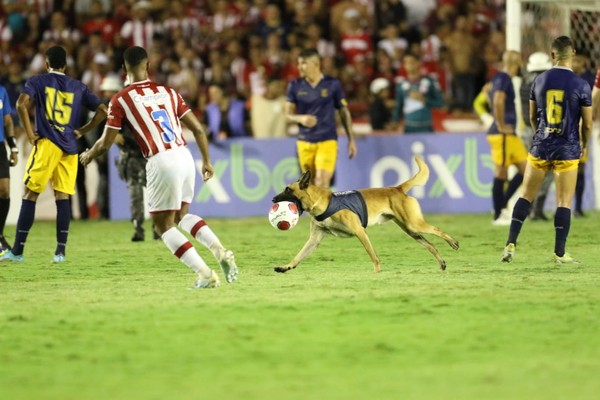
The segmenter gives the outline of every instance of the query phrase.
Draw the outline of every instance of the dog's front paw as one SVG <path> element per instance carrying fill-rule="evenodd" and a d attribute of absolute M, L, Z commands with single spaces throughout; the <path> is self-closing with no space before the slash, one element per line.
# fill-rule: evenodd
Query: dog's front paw
<path fill-rule="evenodd" d="M 274 271 L 280 273 L 284 273 L 296 267 L 284 266 L 279 266 L 281 267 L 276 267 L 275 266 Z"/>
<path fill-rule="evenodd" d="M 454 241 L 450 244 L 451 246 L 454 250 L 458 250 L 459 248 L 459 243 L 458 241 Z"/>
<path fill-rule="evenodd" d="M 446 268 L 446 262 L 443 260 L 441 260 L 440 264 L 440 268 L 441 270 L 445 270 Z"/>

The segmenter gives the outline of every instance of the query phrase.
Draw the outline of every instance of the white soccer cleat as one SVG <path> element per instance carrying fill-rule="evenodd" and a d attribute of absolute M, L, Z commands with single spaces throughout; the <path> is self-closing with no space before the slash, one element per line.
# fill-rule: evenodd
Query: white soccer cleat
<path fill-rule="evenodd" d="M 512 262 L 513 257 L 515 253 L 515 244 L 511 243 L 509 243 L 505 248 L 502 255 L 501 261 L 509 263 Z"/>
<path fill-rule="evenodd" d="M 230 250 L 225 250 L 219 262 L 228 283 L 231 283 L 237 279 L 238 271 L 233 252 Z"/>
<path fill-rule="evenodd" d="M 211 269 L 211 273 L 210 277 L 206 278 L 200 274 L 198 274 L 198 278 L 193 288 L 195 289 L 214 288 L 219 287 L 220 285 L 220 281 L 216 273 L 212 270 Z"/>

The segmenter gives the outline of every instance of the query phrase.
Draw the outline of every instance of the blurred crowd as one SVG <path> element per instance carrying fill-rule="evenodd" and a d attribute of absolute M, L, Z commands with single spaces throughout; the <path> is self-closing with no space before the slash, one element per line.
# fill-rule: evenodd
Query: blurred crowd
<path fill-rule="evenodd" d="M 504 27 L 504 0 L 160 0 L 144 1 L 122 0 L 28 0 L 24 1 L 3 1 L 0 16 L 1 63 L 0 68 L 1 83 L 14 101 L 26 77 L 45 71 L 44 52 L 51 45 L 62 44 L 69 53 L 68 75 L 81 79 L 101 97 L 101 82 L 108 77 L 122 79 L 122 53 L 129 45 L 140 45 L 147 49 L 150 56 L 151 79 L 168 84 L 178 90 L 199 116 L 206 116 L 211 91 L 232 101 L 274 100 L 283 98 L 287 82 L 299 76 L 296 64 L 299 50 L 310 47 L 317 48 L 322 57 L 322 72 L 340 79 L 355 116 L 367 111 L 370 83 L 377 78 L 385 78 L 391 83 L 406 75 L 402 59 L 407 52 L 419 58 L 422 72 L 436 79 L 451 113 L 471 113 L 474 96 L 495 71 L 505 46 Z M 247 135 L 253 131 L 248 111 Z"/>

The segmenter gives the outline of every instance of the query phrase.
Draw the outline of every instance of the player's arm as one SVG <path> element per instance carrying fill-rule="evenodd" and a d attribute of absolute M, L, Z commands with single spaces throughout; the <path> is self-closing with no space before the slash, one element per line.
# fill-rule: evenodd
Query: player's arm
<path fill-rule="evenodd" d="M 593 118 L 597 118 L 599 117 L 600 105 L 600 88 L 595 86 L 592 90 L 592 116 Z"/>
<path fill-rule="evenodd" d="M 193 112 L 188 112 L 181 117 L 181 120 L 185 125 L 193 134 L 197 145 L 201 154 L 203 166 L 202 167 L 202 177 L 205 182 L 215 174 L 212 166 L 209 152 L 207 136 L 201 124 Z"/>
<path fill-rule="evenodd" d="M 25 93 L 21 93 L 18 98 L 16 103 L 16 107 L 19 117 L 21 123 L 27 135 L 28 139 L 31 144 L 34 144 L 39 137 L 34 133 L 31 122 L 29 116 L 29 107 L 31 99 L 29 95 Z"/>
<path fill-rule="evenodd" d="M 505 107 L 506 93 L 500 90 L 496 90 L 494 94 L 493 101 L 493 108 L 492 110 L 495 121 L 499 131 L 499 133 L 508 134 L 513 133 L 513 127 L 506 125 L 505 120 Z"/>
<path fill-rule="evenodd" d="M 108 151 L 114 142 L 116 137 L 120 132 L 116 129 L 105 126 L 103 134 L 94 144 L 91 149 L 87 149 L 87 150 L 80 154 L 79 158 L 82 165 L 86 166 L 94 159 Z"/>
<path fill-rule="evenodd" d="M 92 119 L 87 123 L 75 131 L 77 137 L 80 137 L 86 134 L 96 128 L 100 123 L 106 119 L 107 113 L 107 106 L 104 104 L 100 104 L 96 110 L 94 115 Z"/>
<path fill-rule="evenodd" d="M 582 107 L 581 135 L 583 143 L 582 144 L 584 148 L 586 147 L 589 142 L 592 133 L 593 121 L 593 107 L 588 106 L 586 107 Z"/>
<path fill-rule="evenodd" d="M 308 114 L 296 114 L 296 105 L 293 103 L 288 101 L 285 104 L 284 108 L 286 120 L 290 122 L 297 123 L 309 128 L 313 127 L 317 124 L 317 120 L 316 116 Z"/>
<path fill-rule="evenodd" d="M 14 130 L 14 126 L 11 114 L 6 114 L 3 119 L 4 125 L 4 129 L 6 141 L 11 149 L 10 158 L 10 165 L 14 166 L 18 163 L 18 158 L 19 150 L 16 143 Z"/>
<path fill-rule="evenodd" d="M 537 106 L 536 101 L 532 100 L 529 100 L 529 120 L 531 128 L 534 133 L 537 131 L 537 123 L 538 125 L 537 116 Z"/>
<path fill-rule="evenodd" d="M 352 118 L 350 112 L 347 107 L 344 106 L 338 110 L 338 114 L 339 114 L 342 125 L 348 137 L 349 142 L 348 143 L 348 148 L 349 158 L 351 159 L 355 157 L 357 152 L 355 141 L 355 135 L 353 129 L 352 122 Z"/>

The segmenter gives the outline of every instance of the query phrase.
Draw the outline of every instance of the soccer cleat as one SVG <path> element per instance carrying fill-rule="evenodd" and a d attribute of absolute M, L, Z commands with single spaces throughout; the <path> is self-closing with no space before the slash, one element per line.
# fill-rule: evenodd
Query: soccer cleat
<path fill-rule="evenodd" d="M 0 257 L 0 262 L 22 262 L 25 260 L 24 259 L 23 255 L 14 255 L 11 250 L 6 250 Z"/>
<path fill-rule="evenodd" d="M 198 274 L 198 278 L 193 288 L 195 289 L 210 288 L 215 288 L 220 286 L 220 281 L 217 275 L 214 271 L 211 270 L 211 274 L 209 278 L 206 278 Z"/>
<path fill-rule="evenodd" d="M 233 252 L 230 250 L 225 250 L 219 262 L 228 283 L 231 283 L 237 279 L 238 271 Z"/>
<path fill-rule="evenodd" d="M 53 257 L 53 263 L 60 263 L 66 261 L 65 256 L 64 254 L 55 254 Z"/>
<path fill-rule="evenodd" d="M 502 255 L 501 261 L 509 263 L 512 262 L 513 257 L 515 253 L 515 244 L 511 243 L 509 243 L 505 248 Z"/>
<path fill-rule="evenodd" d="M 560 257 L 555 254 L 553 254 L 553 262 L 557 264 L 580 264 L 580 261 L 573 258 L 570 254 L 565 252 L 563 256 L 561 257 Z"/>

